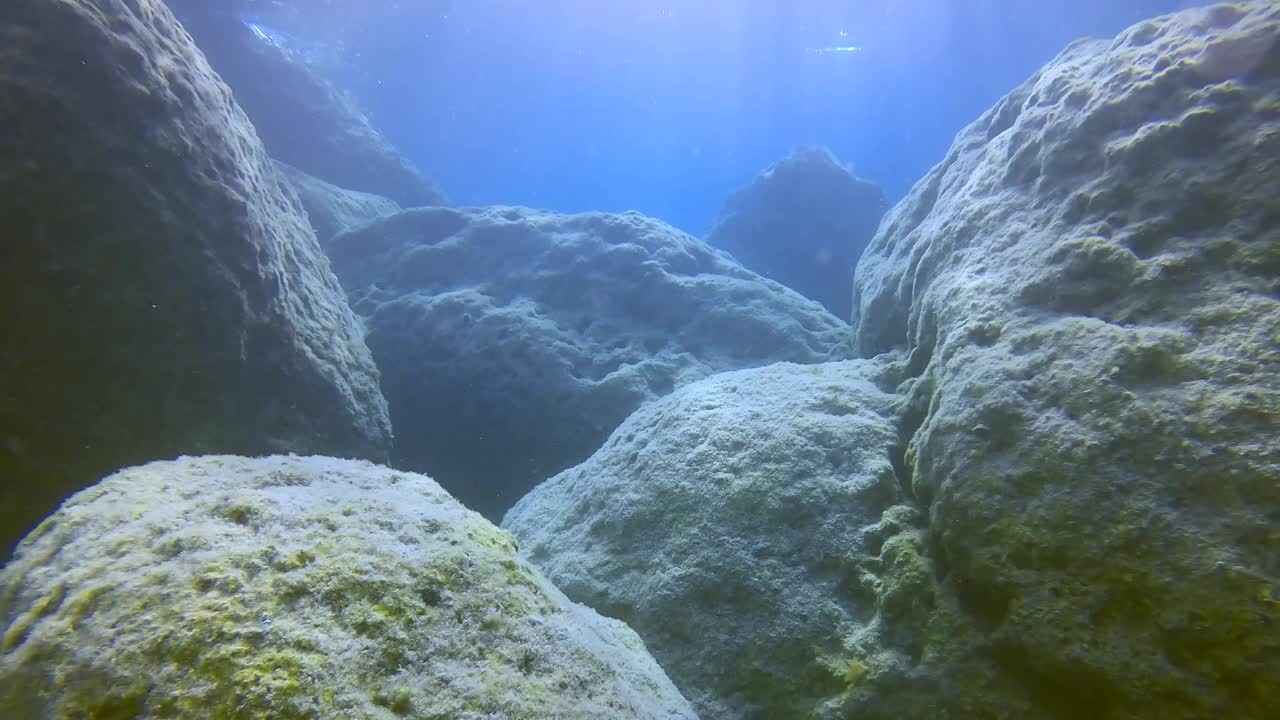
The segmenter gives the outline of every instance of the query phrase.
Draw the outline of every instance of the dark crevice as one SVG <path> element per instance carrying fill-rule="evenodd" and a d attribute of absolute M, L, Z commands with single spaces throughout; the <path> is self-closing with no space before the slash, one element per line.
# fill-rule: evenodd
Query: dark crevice
<path fill-rule="evenodd" d="M 950 572 L 943 561 L 945 557 L 945 548 L 939 548 L 940 552 L 935 556 L 936 566 L 941 572 L 947 572 L 950 585 L 957 602 L 962 610 L 974 621 L 977 628 L 985 632 L 993 632 L 1006 622 L 1011 611 L 1013 602 L 1013 594 L 1005 587 L 991 579 L 982 579 L 957 572 Z"/>
<path fill-rule="evenodd" d="M 906 382 L 904 403 L 897 422 L 897 439 L 890 448 L 890 460 L 902 497 L 918 511 L 920 529 L 924 531 L 925 545 L 921 552 L 931 563 L 938 589 L 951 595 L 964 613 L 971 618 L 977 628 L 985 632 L 992 632 L 1004 623 L 1010 611 L 1013 598 L 1008 589 L 995 582 L 957 570 L 957 564 L 939 534 L 930 530 L 931 509 L 934 499 L 928 487 L 916 489 L 914 462 L 908 458 L 908 449 L 930 415 L 935 383 L 924 373 L 931 362 L 937 343 L 935 326 L 930 322 L 921 343 L 913 350 L 905 371 L 909 378 Z"/>
<path fill-rule="evenodd" d="M 931 358 L 931 348 L 918 346 L 910 352 L 904 373 L 907 378 L 912 379 L 919 378 L 923 373 Z"/>
<path fill-rule="evenodd" d="M 937 321 L 931 313 L 926 313 L 921 321 L 924 325 L 923 331 L 918 333 L 916 345 L 910 352 L 903 372 L 909 385 L 906 391 L 905 404 L 897 424 L 897 439 L 890 449 L 890 460 L 904 498 L 909 499 L 926 518 L 928 507 L 921 507 L 913 489 L 914 470 L 905 457 L 911 441 L 923 425 L 929 410 L 929 399 L 932 394 L 932 383 L 923 377 L 933 357 L 933 352 L 937 345 Z"/>
<path fill-rule="evenodd" d="M 920 384 L 916 383 L 908 393 L 905 407 L 897 425 L 897 438 L 889 450 L 890 460 L 896 480 L 903 496 L 919 509 L 923 515 L 927 515 L 927 508 L 920 508 L 913 489 L 914 469 L 906 460 L 906 453 L 912 439 L 922 426 L 928 414 L 928 402 L 922 398 L 927 394 L 920 391 Z"/>
<path fill-rule="evenodd" d="M 1120 694 L 1110 679 L 1100 672 L 1081 666 L 1045 667 L 1043 659 L 1019 643 L 1003 642 L 987 647 L 984 653 L 1009 677 L 1026 689 L 1034 706 L 1056 720 L 1085 720 L 1116 717 L 1121 707 Z"/>
<path fill-rule="evenodd" d="M 914 334 L 913 342 L 915 346 L 910 352 L 905 373 L 908 378 L 918 378 L 922 376 L 932 359 L 934 351 L 938 344 L 938 328 L 936 315 L 927 309 L 920 312 L 915 318 L 914 328 L 909 327 L 908 331 Z"/>

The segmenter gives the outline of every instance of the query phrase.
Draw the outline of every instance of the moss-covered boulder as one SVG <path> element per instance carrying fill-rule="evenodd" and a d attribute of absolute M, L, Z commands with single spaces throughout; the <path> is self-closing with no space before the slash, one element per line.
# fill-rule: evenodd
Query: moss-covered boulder
<path fill-rule="evenodd" d="M 855 282 L 856 346 L 864 355 L 902 347 L 912 357 L 903 475 L 928 522 L 925 546 L 942 597 L 950 599 L 968 630 L 943 632 L 927 623 L 899 624 L 896 637 L 923 639 L 912 673 L 881 687 L 855 716 L 900 717 L 905 708 L 928 706 L 932 716 L 1038 718 L 1280 718 L 1280 381 L 1280 5 L 1266 1 L 1193 10 L 1137 24 L 1112 41 L 1079 41 L 959 135 L 947 156 L 888 217 L 859 265 Z"/>
<path fill-rule="evenodd" d="M 0 576 L 0 703 L 6 718 L 432 718 L 442 720 L 493 718 L 696 718 L 631 629 L 572 603 L 517 556 L 513 538 L 457 503 L 430 479 L 362 462 L 324 458 L 211 456 L 156 463 L 118 473 L 73 497 L 27 537 Z"/>

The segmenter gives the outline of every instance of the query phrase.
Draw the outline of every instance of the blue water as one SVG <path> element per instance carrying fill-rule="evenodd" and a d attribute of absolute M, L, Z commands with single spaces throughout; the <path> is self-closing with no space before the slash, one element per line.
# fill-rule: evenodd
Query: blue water
<path fill-rule="evenodd" d="M 713 220 L 725 196 L 798 144 L 825 144 L 897 200 L 944 154 L 954 135 L 1078 36 L 1112 36 L 1140 19 L 1204 3 L 1181 0 L 691 0 L 470 0 L 454 2 L 373 1 L 333 9 L 333 4 L 294 7 L 293 19 L 344 49 L 345 62 L 334 71 L 356 92 L 381 129 L 459 204 L 520 204 L 566 211 L 636 209 L 700 235 Z M 266 5 L 279 18 L 283 2 Z"/>

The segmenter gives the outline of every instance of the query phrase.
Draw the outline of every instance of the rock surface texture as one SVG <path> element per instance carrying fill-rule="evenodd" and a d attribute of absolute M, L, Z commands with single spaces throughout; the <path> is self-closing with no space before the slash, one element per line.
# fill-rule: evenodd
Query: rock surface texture
<path fill-rule="evenodd" d="M 876 385 L 892 376 L 892 366 L 878 359 L 802 366 L 788 363 L 715 375 L 642 407 L 624 422 L 595 456 L 539 485 L 507 514 L 503 525 L 519 537 L 523 554 L 570 596 L 634 627 L 704 718 L 806 717 L 858 691 L 871 658 L 863 647 L 875 632 L 879 559 L 886 532 L 898 529 L 892 519 L 882 526 L 882 515 L 900 495 L 890 457 L 897 438 L 894 421 L 897 397 Z"/>
<path fill-rule="evenodd" d="M 324 717 L 489 719 L 545 718 L 695 720 L 695 715 L 629 627 L 572 603 L 516 555 L 514 539 L 453 500 L 431 479 L 362 462 L 324 458 L 211 456 L 156 463 L 118 473 L 75 496 L 30 535 L 0 575 L 0 699 L 6 718 L 320 718 Z"/>
<path fill-rule="evenodd" d="M 279 178 L 243 113 L 164 5 L 158 2 L 12 0 L 0 9 L 0 207 L 7 229 L 0 260 L 0 554 L 65 497 L 120 467 L 187 452 L 232 451 L 248 454 L 292 450 L 384 459 L 391 445 L 389 420 L 371 353 L 293 193 Z"/>
<path fill-rule="evenodd" d="M 845 321 L 849 321 L 853 270 L 862 251 L 875 234 L 880 220 L 890 205 L 878 185 L 858 178 L 826 148 L 806 148 L 795 152 L 764 170 L 751 184 L 731 195 L 706 240 L 712 245 L 728 250 L 749 269 L 789 287 L 816 301 Z"/>
<path fill-rule="evenodd" d="M 441 205 L 447 201 L 438 187 L 423 175 L 379 132 L 349 94 L 343 92 L 284 50 L 261 37 L 243 22 L 235 6 L 206 0 L 169 0 L 170 5 L 219 75 L 234 91 L 236 102 L 244 108 L 271 156 L 314 176 L 341 187 L 388 197 L 405 206 Z"/>
<path fill-rule="evenodd" d="M 315 233 L 323 246 L 339 233 L 401 211 L 401 206 L 391 199 L 376 195 L 341 188 L 314 177 L 284 163 L 277 161 L 275 165 L 278 171 L 288 179 L 300 198 Z"/>
<path fill-rule="evenodd" d="M 1280 6 L 1267 2 L 1194 10 L 1138 24 L 1110 42 L 1079 41 L 959 135 L 948 155 L 889 216 L 859 265 L 855 284 L 856 346 L 866 355 L 904 346 L 912 358 L 908 446 L 903 463 L 916 503 L 928 512 L 928 534 L 935 573 L 972 631 L 962 634 L 929 632 L 911 686 L 878 695 L 882 707 L 951 708 L 952 716 L 1075 718 L 1280 718 L 1280 476 L 1280 46 Z"/>
<path fill-rule="evenodd" d="M 410 210 L 338 236 L 328 246 L 332 263 L 358 312 L 366 318 L 397 432 L 396 464 L 433 474 L 462 502 L 496 520 L 532 485 L 588 457 L 639 404 L 711 373 L 779 361 L 817 362 L 845 352 L 848 327 L 813 302 L 745 270 L 724 255 L 666 225 L 634 213 L 569 215 L 503 207 L 463 210 L 432 208 Z"/>

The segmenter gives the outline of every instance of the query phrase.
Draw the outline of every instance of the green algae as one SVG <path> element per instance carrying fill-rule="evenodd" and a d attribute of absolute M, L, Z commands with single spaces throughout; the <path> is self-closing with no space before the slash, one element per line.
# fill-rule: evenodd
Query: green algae
<path fill-rule="evenodd" d="M 0 640 L 0 653 L 7 653 L 25 640 L 34 624 L 41 619 L 57 611 L 65 598 L 66 588 L 65 582 L 58 582 L 53 589 L 33 604 L 30 608 L 11 623 Z"/>
<path fill-rule="evenodd" d="M 845 671 L 843 678 L 846 684 L 852 687 L 860 685 L 867 680 L 870 673 L 869 669 L 865 662 L 858 658 L 852 658 L 847 661 Z"/>
<path fill-rule="evenodd" d="M 466 527 L 465 534 L 468 539 L 476 543 L 492 549 L 512 553 L 518 550 L 515 538 L 511 533 L 486 523 L 471 523 Z"/>
<path fill-rule="evenodd" d="M 388 689 L 374 691 L 372 698 L 374 704 L 388 709 L 398 715 L 407 715 L 413 712 L 415 707 L 413 699 L 414 694 L 411 688 L 404 686 L 396 686 Z"/>
<path fill-rule="evenodd" d="M 234 501 L 230 501 L 219 507 L 217 511 L 220 517 L 236 525 L 253 526 L 260 524 L 263 518 L 269 514 L 270 510 L 268 502 L 265 498 L 247 496 L 243 496 Z"/>
<path fill-rule="evenodd" d="M 884 542 L 881 552 L 882 580 L 879 605 L 887 621 L 894 623 L 905 623 L 912 626 L 926 625 L 935 608 L 935 585 L 930 564 L 921 554 L 922 539 L 916 532 L 906 532 L 893 536 Z"/>
<path fill-rule="evenodd" d="M 525 622 L 530 616 L 563 611 L 528 567 L 516 559 L 514 538 L 461 510 L 450 522 L 424 520 L 434 533 L 416 536 L 412 544 L 396 537 L 416 523 L 401 524 L 370 542 L 359 515 L 386 513 L 378 506 L 333 505 L 328 510 L 281 519 L 269 496 L 256 491 L 208 500 L 217 527 L 197 530 L 214 545 L 199 547 L 171 522 L 135 529 L 147 537 L 126 572 L 110 563 L 85 566 L 63 584 L 47 586 L 39 602 L 24 597 L 20 622 L 5 629 L 4 643 L 21 645 L 22 663 L 41 668 L 14 698 L 56 693 L 59 717 L 128 718 L 139 716 L 247 720 L 251 718 L 402 717 L 424 718 L 542 717 L 546 708 L 595 703 L 600 683 L 616 683 L 613 667 L 552 632 L 563 620 Z M 92 657 L 66 657 L 67 638 L 103 649 Z M 538 660 L 538 647 L 560 647 L 554 664 Z M 6 592 L 14 603 L 20 596 L 6 583 Z M 50 629 L 30 632 L 44 618 Z M 121 537 L 137 535 L 113 524 Z M 351 508 L 357 520 L 338 519 Z M 328 521 L 339 525 L 338 533 L 325 530 Z"/>
<path fill-rule="evenodd" d="M 264 474 L 255 485 L 259 488 L 278 487 L 297 487 L 308 486 L 311 482 L 311 478 L 304 472 L 294 469 L 278 469 Z"/>

